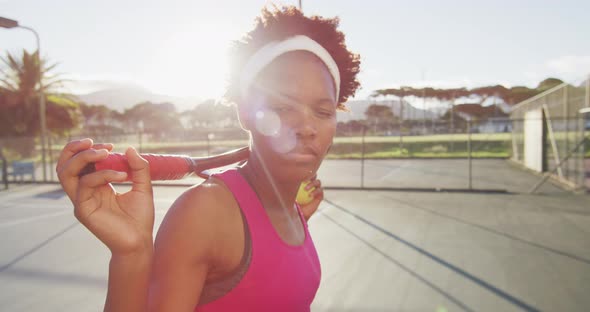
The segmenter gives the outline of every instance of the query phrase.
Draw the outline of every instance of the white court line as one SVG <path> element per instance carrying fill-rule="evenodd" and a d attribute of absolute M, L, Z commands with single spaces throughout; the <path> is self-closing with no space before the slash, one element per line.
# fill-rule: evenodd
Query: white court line
<path fill-rule="evenodd" d="M 6 222 L 0 223 L 0 228 L 2 228 L 32 222 L 53 217 L 69 214 L 73 214 L 73 212 L 69 210 L 65 211 L 63 211 L 45 214 L 27 218 L 19 219 Z"/>
<path fill-rule="evenodd" d="M 0 204 L 0 209 L 8 209 L 12 208 L 19 209 L 57 209 L 61 210 L 67 208 L 73 209 L 73 205 L 69 202 L 60 202 L 54 203 L 56 202 L 40 201 L 31 201 L 15 200 Z"/>
<path fill-rule="evenodd" d="M 53 213 L 46 214 L 28 218 L 21 219 L 0 223 L 0 228 L 3 228 L 27 223 L 54 217 L 60 216 L 68 214 L 72 214 L 73 216 L 73 212 L 68 210 L 69 211 L 64 211 Z M 167 212 L 167 210 L 156 209 L 155 212 L 156 215 L 165 215 Z"/>
<path fill-rule="evenodd" d="M 45 219 L 64 215 L 69 214 L 73 215 L 73 211 L 71 207 L 69 207 L 70 209 L 63 211 L 49 213 L 32 217 L 14 220 L 9 221 L 0 223 L 0 228 L 3 228 L 27 223 Z M 19 205 L 19 208 L 34 208 L 38 208 L 39 204 L 35 203 L 25 204 L 16 204 L 15 202 L 15 206 Z M 165 215 L 169 209 L 156 209 L 154 214 L 161 215 Z M 174 200 L 166 199 L 160 200 L 154 200 L 160 202 L 166 202 L 171 204 Z M 63 204 L 59 204 L 54 206 L 64 207 Z M 67 202 L 65 205 L 68 205 Z"/>

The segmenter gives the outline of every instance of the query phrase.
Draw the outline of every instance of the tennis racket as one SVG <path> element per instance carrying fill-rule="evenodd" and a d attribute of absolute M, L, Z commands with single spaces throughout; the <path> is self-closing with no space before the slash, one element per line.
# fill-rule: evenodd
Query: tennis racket
<path fill-rule="evenodd" d="M 233 164 L 247 159 L 249 154 L 249 147 L 244 147 L 221 154 L 205 157 L 192 157 L 185 155 L 142 154 L 139 154 L 149 162 L 151 181 L 173 180 L 179 180 L 195 174 L 202 178 L 208 178 L 210 174 L 209 170 Z M 80 173 L 81 176 L 97 171 L 104 170 L 113 170 L 127 172 L 128 182 L 131 178 L 131 170 L 128 164 L 125 154 L 119 153 L 110 153 L 105 160 L 88 164 Z"/>

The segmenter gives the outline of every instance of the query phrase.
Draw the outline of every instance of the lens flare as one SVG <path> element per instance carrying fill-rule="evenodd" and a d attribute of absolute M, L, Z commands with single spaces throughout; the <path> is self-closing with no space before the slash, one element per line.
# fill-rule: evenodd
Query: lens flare
<path fill-rule="evenodd" d="M 269 136 L 274 137 L 279 135 L 281 128 L 281 121 L 279 116 L 275 113 L 271 111 L 263 110 L 258 110 L 255 115 L 255 126 L 257 131 L 265 136 Z"/>
<path fill-rule="evenodd" d="M 283 128 L 277 136 L 270 137 L 271 146 L 275 152 L 284 154 L 288 153 L 293 150 L 296 146 L 297 142 L 297 138 L 294 130 L 290 128 Z"/>
<path fill-rule="evenodd" d="M 282 123 L 280 117 L 275 112 L 267 110 L 258 110 L 255 114 L 255 126 L 257 132 L 267 137 L 274 151 L 282 154 L 290 152 L 296 147 L 297 141 L 297 137 L 295 131 L 289 127 L 285 127 Z"/>

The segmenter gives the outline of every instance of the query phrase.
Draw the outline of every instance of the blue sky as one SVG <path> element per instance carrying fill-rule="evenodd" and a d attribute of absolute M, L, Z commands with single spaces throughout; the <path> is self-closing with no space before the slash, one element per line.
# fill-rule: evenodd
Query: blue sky
<path fill-rule="evenodd" d="M 590 72 L 590 1 L 389 1 L 303 0 L 304 13 L 339 17 L 350 48 L 361 54 L 363 64 L 361 78 L 363 86 L 357 98 L 366 98 L 374 89 L 404 85 L 429 85 L 441 87 L 472 86 L 501 83 L 507 86 L 520 85 L 533 86 L 546 77 L 553 76 L 566 80 L 578 80 Z M 136 84 L 162 94 L 185 96 L 214 97 L 222 94 L 226 67 L 225 52 L 230 41 L 238 38 L 252 27 L 254 18 L 263 6 L 274 2 L 246 0 L 191 1 L 145 1 L 0 0 L 0 16 L 18 20 L 22 24 L 35 28 L 40 33 L 43 55 L 60 64 L 57 71 L 65 73 L 78 82 L 71 86 L 74 92 L 83 92 L 110 85 L 110 81 Z M 0 51 L 16 52 L 23 48 L 34 50 L 34 37 L 24 30 L 0 29 Z M 298 1 L 283 1 L 278 3 L 295 5 Z"/>

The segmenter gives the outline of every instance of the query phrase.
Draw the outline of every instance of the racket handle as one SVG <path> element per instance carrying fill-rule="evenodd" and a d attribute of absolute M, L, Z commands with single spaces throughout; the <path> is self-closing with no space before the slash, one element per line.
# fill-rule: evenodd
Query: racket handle
<path fill-rule="evenodd" d="M 175 180 L 182 179 L 194 172 L 193 162 L 189 156 L 177 155 L 141 154 L 139 154 L 149 162 L 150 176 L 152 181 L 159 180 Z M 131 171 L 125 154 L 117 153 L 110 153 L 105 160 L 94 163 L 90 163 L 80 172 L 80 176 L 102 170 L 115 170 L 127 173 L 127 181 L 131 181 Z"/>
<path fill-rule="evenodd" d="M 222 167 L 246 160 L 249 154 L 249 147 L 244 147 L 222 154 L 198 158 L 181 155 L 141 154 L 140 155 L 148 161 L 150 169 L 150 176 L 152 181 L 161 180 L 177 180 L 182 179 L 194 173 L 203 178 L 207 179 L 210 173 L 206 172 L 210 169 Z M 128 164 L 125 154 L 117 153 L 110 153 L 106 159 L 95 163 L 91 163 L 81 170 L 80 176 L 94 172 L 98 170 L 113 170 L 127 172 L 127 181 L 131 180 L 131 170 Z"/>

